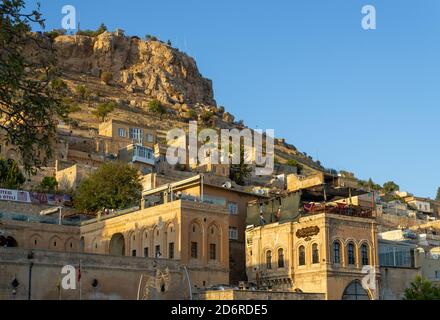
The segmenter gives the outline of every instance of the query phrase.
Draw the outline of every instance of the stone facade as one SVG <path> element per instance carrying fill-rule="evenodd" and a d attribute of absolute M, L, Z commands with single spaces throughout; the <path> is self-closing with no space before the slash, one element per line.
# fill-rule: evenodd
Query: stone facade
<path fill-rule="evenodd" d="M 266 291 L 250 290 L 240 290 L 226 289 L 228 290 L 207 291 L 196 294 L 195 297 L 198 300 L 259 300 L 263 301 L 268 300 L 323 300 L 325 296 L 324 294 L 314 293 L 285 292 Z"/>
<path fill-rule="evenodd" d="M 369 264 L 376 274 L 375 281 L 379 280 L 377 252 L 377 225 L 373 219 L 353 217 L 334 214 L 322 213 L 314 215 L 303 216 L 294 222 L 275 223 L 258 227 L 249 228 L 246 232 L 246 263 L 248 280 L 262 287 L 268 287 L 274 290 L 289 291 L 300 290 L 304 292 L 316 292 L 325 294 L 326 299 L 342 299 L 346 288 L 351 284 L 358 285 L 365 276 L 362 272 L 362 267 Z M 378 299 L 378 290 L 370 290 L 367 296 L 371 299 Z"/>
<path fill-rule="evenodd" d="M 92 253 L 144 257 L 157 257 L 178 260 L 189 269 L 192 283 L 195 289 L 229 282 L 228 213 L 224 207 L 180 200 L 167 203 L 117 216 L 103 217 L 85 222 L 81 227 L 81 245 L 86 253 Z"/>
<path fill-rule="evenodd" d="M 145 299 L 189 299 L 189 293 L 187 279 L 178 262 L 162 259 L 119 257 L 73 252 L 59 252 L 39 250 L 29 250 L 18 248 L 0 248 L 0 300 L 101 300 Z M 67 265 L 73 266 L 76 270 L 80 267 L 81 278 L 75 277 L 77 281 L 75 289 L 63 289 L 61 285 L 62 278 L 67 274 L 62 274 L 62 268 Z M 15 279 L 17 281 L 14 288 L 13 283 Z"/>

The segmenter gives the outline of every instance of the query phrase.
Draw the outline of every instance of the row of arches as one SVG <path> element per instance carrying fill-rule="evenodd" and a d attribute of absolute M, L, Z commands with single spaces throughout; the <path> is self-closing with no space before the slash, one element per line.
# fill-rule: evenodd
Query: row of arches
<path fill-rule="evenodd" d="M 331 262 L 336 265 L 356 267 L 370 265 L 372 258 L 372 252 L 370 244 L 365 240 L 357 242 L 353 240 L 343 241 L 339 239 L 335 239 L 331 245 L 330 256 Z M 320 249 L 320 245 L 317 243 L 306 244 L 304 243 L 297 246 L 296 253 L 295 265 L 299 267 L 309 265 L 319 264 L 326 260 L 321 257 L 322 253 Z M 279 248 L 274 250 L 270 249 L 265 250 L 263 259 L 265 268 L 268 269 L 282 268 L 286 267 L 286 261 L 285 256 L 286 252 L 284 248 Z"/>
<path fill-rule="evenodd" d="M 339 239 L 335 239 L 332 244 L 331 256 L 333 264 L 343 266 L 361 266 L 370 265 L 372 258 L 371 256 L 372 252 L 370 244 L 366 241 L 361 241 L 357 243 L 353 240 L 343 241 Z"/>
<path fill-rule="evenodd" d="M 161 226 L 155 226 L 138 230 L 130 230 L 113 234 L 109 240 L 101 240 L 98 238 L 94 238 L 86 245 L 84 237 L 81 242 L 86 251 L 94 253 L 107 253 L 111 255 L 117 255 L 143 257 L 175 259 L 186 259 L 195 262 L 220 262 L 222 259 L 222 240 L 224 236 L 223 231 L 216 222 L 207 223 L 203 223 L 196 218 L 188 224 L 187 230 L 183 231 L 188 235 L 187 242 L 183 243 L 180 231 L 173 222 L 168 223 Z"/>
<path fill-rule="evenodd" d="M 78 240 L 72 237 L 66 239 L 59 236 L 53 236 L 49 237 L 39 234 L 33 234 L 23 240 L 19 243 L 14 236 L 0 236 L 0 247 L 21 247 L 27 249 L 38 249 L 42 250 L 63 251 L 78 251 Z"/>

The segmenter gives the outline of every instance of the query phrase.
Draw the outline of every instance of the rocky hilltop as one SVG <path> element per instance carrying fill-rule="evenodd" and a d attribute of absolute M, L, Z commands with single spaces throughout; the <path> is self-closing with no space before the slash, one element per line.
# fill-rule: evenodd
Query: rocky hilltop
<path fill-rule="evenodd" d="M 128 37 L 115 33 L 105 32 L 95 37 L 83 36 L 79 35 L 73 36 L 60 36 L 54 39 L 54 46 L 57 51 L 59 64 L 64 71 L 71 72 L 88 73 L 98 78 L 104 73 L 110 73 L 114 82 L 121 85 L 129 92 L 137 92 L 145 94 L 167 104 L 187 104 L 192 107 L 197 103 L 216 106 L 213 93 L 211 80 L 202 77 L 198 70 L 195 60 L 174 48 L 156 40 L 143 41 L 136 37 Z"/>

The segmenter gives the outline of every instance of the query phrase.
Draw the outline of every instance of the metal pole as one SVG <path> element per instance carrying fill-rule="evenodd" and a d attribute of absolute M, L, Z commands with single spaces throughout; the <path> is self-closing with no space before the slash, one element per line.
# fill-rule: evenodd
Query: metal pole
<path fill-rule="evenodd" d="M 202 174 L 200 174 L 201 188 L 201 201 L 203 204 L 204 200 L 204 185 L 203 187 L 204 181 L 204 175 Z"/>
<path fill-rule="evenodd" d="M 139 300 L 140 294 L 141 285 L 143 277 L 143 274 L 142 274 L 139 281 L 138 288 L 137 296 L 137 300 Z"/>
<path fill-rule="evenodd" d="M 192 300 L 192 286 L 188 271 L 186 266 L 183 266 L 183 267 L 185 271 L 186 276 L 188 281 L 189 291 L 190 296 L 190 300 Z"/>
<path fill-rule="evenodd" d="M 28 286 L 28 300 L 31 300 L 31 290 L 32 278 L 32 274 L 33 262 L 31 262 L 29 267 Z"/>

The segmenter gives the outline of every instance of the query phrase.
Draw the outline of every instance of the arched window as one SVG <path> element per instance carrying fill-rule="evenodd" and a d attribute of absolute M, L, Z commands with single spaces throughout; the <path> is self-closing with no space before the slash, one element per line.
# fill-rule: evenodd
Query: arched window
<path fill-rule="evenodd" d="M 351 265 L 355 265 L 355 254 L 354 245 L 351 241 L 348 245 L 348 250 L 347 254 L 348 258 L 348 264 Z"/>
<path fill-rule="evenodd" d="M 300 266 L 305 265 L 305 248 L 304 246 L 300 246 L 298 251 L 299 263 L 298 263 Z"/>
<path fill-rule="evenodd" d="M 318 246 L 317 244 L 313 244 L 312 247 L 312 263 L 315 264 L 319 263 L 319 251 Z"/>
<path fill-rule="evenodd" d="M 284 268 L 285 264 L 284 263 L 284 253 L 282 248 L 278 249 L 278 268 Z"/>
<path fill-rule="evenodd" d="M 339 241 L 335 241 L 333 244 L 333 262 L 336 264 L 340 264 L 341 262 L 341 258 L 340 245 Z"/>
<path fill-rule="evenodd" d="M 267 269 L 271 269 L 272 267 L 272 257 L 271 252 L 270 250 L 266 252 L 266 267 Z"/>
<path fill-rule="evenodd" d="M 368 293 L 365 289 L 363 289 L 361 282 L 358 280 L 354 280 L 348 285 L 344 291 L 342 298 L 342 300 L 370 300 Z"/>
<path fill-rule="evenodd" d="M 363 244 L 361 247 L 361 261 L 363 266 L 368 265 L 369 265 L 369 253 L 368 246 L 367 244 Z"/>

